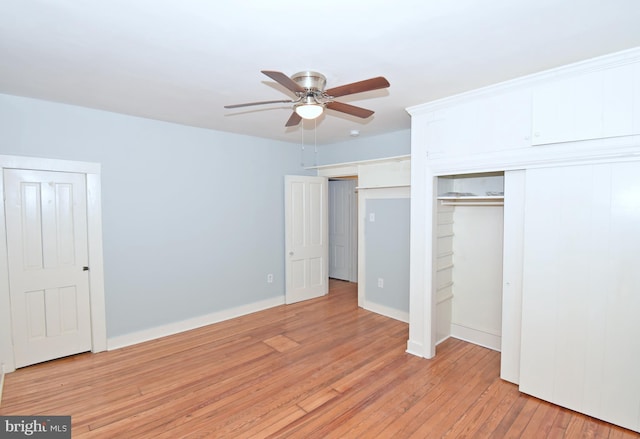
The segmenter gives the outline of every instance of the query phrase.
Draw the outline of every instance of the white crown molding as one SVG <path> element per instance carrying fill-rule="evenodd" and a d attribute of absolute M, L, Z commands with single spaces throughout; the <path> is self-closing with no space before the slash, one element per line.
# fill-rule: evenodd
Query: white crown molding
<path fill-rule="evenodd" d="M 444 98 L 410 107 L 405 110 L 412 116 L 416 116 L 439 109 L 486 96 L 531 86 L 554 79 L 597 71 L 634 63 L 640 61 L 640 47 L 634 48 L 566 65 L 506 81 Z"/>

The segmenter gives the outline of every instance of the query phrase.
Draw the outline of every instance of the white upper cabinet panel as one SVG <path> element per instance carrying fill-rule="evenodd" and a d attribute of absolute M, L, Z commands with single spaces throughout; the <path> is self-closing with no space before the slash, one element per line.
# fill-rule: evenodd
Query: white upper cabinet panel
<path fill-rule="evenodd" d="M 412 145 L 421 144 L 428 152 L 428 159 L 450 158 L 478 154 L 518 150 L 526 154 L 533 153 L 530 146 L 640 135 L 640 47 L 528 76 L 416 106 L 406 109 L 412 115 Z"/>
<path fill-rule="evenodd" d="M 426 130 L 427 149 L 436 157 L 442 155 L 460 155 L 503 150 L 530 146 L 531 124 L 531 92 L 523 88 L 476 98 L 433 111 L 423 116 L 416 117 L 416 124 L 421 124 Z"/>
<path fill-rule="evenodd" d="M 602 131 L 602 72 L 596 72 L 557 80 L 537 86 L 533 92 L 533 144 L 545 144 L 563 142 L 573 140 L 581 140 L 597 138 Z"/>
<path fill-rule="evenodd" d="M 640 83 L 637 79 L 640 75 L 640 63 L 636 63 L 606 70 L 603 73 L 603 110 L 602 114 L 603 120 L 603 128 L 602 137 L 613 137 L 638 133 L 638 127 L 634 127 L 634 106 L 640 106 L 640 100 L 634 97 L 634 90 Z M 637 112 L 640 113 L 640 107 Z"/>
<path fill-rule="evenodd" d="M 517 89 L 509 92 L 491 96 L 483 100 L 484 104 L 480 109 L 479 120 L 484 129 L 486 140 L 482 143 L 485 151 L 501 150 L 527 147 L 531 145 L 531 91 L 527 89 Z"/>
<path fill-rule="evenodd" d="M 634 64 L 633 68 L 632 77 L 632 83 L 633 91 L 632 89 L 634 111 L 633 116 L 633 133 L 640 133 L 640 62 Z"/>
<path fill-rule="evenodd" d="M 633 92 L 638 87 L 638 63 L 635 63 L 566 77 L 541 84 L 533 89 L 533 140 L 532 144 L 536 145 L 638 134 L 639 123 L 634 123 L 634 112 L 640 112 L 640 102 L 637 92 Z"/>
<path fill-rule="evenodd" d="M 371 188 L 397 186 L 410 186 L 410 158 L 403 158 L 396 161 L 389 161 L 381 163 L 365 163 L 358 166 L 358 184 L 360 188 Z"/>

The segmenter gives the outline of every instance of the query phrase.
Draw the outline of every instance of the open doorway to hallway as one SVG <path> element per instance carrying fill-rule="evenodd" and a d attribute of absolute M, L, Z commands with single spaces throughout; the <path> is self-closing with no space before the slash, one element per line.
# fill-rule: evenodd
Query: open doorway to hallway
<path fill-rule="evenodd" d="M 329 278 L 357 282 L 358 265 L 357 214 L 358 210 L 356 189 L 357 185 L 357 176 L 329 180 L 329 267 Z"/>

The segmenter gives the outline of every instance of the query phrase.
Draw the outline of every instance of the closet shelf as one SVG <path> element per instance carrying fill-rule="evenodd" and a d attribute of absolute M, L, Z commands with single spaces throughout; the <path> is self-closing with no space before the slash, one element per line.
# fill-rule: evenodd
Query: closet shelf
<path fill-rule="evenodd" d="M 440 200 L 503 200 L 505 196 L 483 196 L 477 195 L 479 196 L 438 196 L 437 198 Z"/>
<path fill-rule="evenodd" d="M 441 205 L 485 205 L 483 206 L 494 205 L 498 206 L 504 204 L 504 196 L 439 196 L 436 198 L 440 201 Z"/>

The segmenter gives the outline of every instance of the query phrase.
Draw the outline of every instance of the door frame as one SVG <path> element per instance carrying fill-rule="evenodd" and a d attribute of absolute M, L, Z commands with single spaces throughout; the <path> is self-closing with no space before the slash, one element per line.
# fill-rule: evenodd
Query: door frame
<path fill-rule="evenodd" d="M 86 179 L 88 250 L 90 270 L 89 274 L 89 282 L 92 352 L 98 352 L 107 350 L 106 315 L 104 289 L 104 281 L 101 202 L 101 165 L 96 163 L 29 157 L 0 155 L 0 169 L 3 175 L 5 169 L 21 169 L 42 171 L 65 172 L 84 174 Z M 5 206 L 4 201 L 0 205 L 0 280 L 0 316 L 0 372 L 11 372 L 15 370 L 15 366 L 12 337 L 10 298 L 8 281 L 9 275 L 7 253 Z M 5 197 L 4 178 L 0 178 L 0 193 Z"/>

